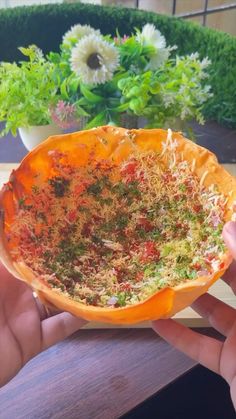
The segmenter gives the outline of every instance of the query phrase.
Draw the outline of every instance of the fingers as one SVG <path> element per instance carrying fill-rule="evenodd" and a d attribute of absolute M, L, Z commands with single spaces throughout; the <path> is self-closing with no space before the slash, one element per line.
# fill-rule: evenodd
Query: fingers
<path fill-rule="evenodd" d="M 36 305 L 39 315 L 41 321 L 45 320 L 45 319 L 56 315 L 57 314 L 61 313 L 61 311 L 55 307 L 43 304 L 35 291 L 33 291 L 32 296 L 33 294 L 34 301 Z"/>
<path fill-rule="evenodd" d="M 45 319 L 42 323 L 42 350 L 44 350 L 64 339 L 72 334 L 78 330 L 88 322 L 76 317 L 66 312 L 61 313 L 56 315 L 52 317 Z"/>
<path fill-rule="evenodd" d="M 226 223 L 223 229 L 223 237 L 225 241 L 225 242 L 232 254 L 235 260 L 236 258 L 236 223 L 231 221 Z"/>
<path fill-rule="evenodd" d="M 236 260 L 236 223 L 234 222 L 229 222 L 227 223 L 226 223 L 223 229 L 223 237 L 227 246 L 235 260 Z M 235 294 L 236 294 L 236 262 L 234 261 L 226 272 L 223 276 L 224 281 L 228 283 L 231 287 Z"/>
<path fill-rule="evenodd" d="M 236 293 L 236 261 L 233 261 L 232 263 L 222 277 L 222 278 L 231 288 L 235 295 Z"/>
<path fill-rule="evenodd" d="M 235 309 L 222 302 L 215 297 L 208 294 L 205 294 L 200 297 L 192 304 L 192 308 L 203 317 L 207 319 L 212 326 L 218 331 L 225 336 L 228 335 L 236 319 L 236 313 Z"/>
<path fill-rule="evenodd" d="M 195 360 L 213 371 L 219 373 L 220 360 L 223 343 L 212 338 L 199 334 L 176 322 L 173 320 L 169 319 L 167 320 L 162 320 L 154 321 L 152 326 L 155 331 L 162 337 L 167 341 L 178 349 L 183 352 L 191 358 Z"/>

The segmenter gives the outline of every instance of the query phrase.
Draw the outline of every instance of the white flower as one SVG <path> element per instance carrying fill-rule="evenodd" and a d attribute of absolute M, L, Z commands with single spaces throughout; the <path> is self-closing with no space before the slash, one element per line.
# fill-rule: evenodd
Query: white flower
<path fill-rule="evenodd" d="M 198 64 L 200 70 L 204 70 L 211 64 L 211 60 L 206 57 L 205 56 L 201 62 L 199 58 L 199 53 L 197 52 L 193 53 L 192 53 L 188 56 L 189 60 Z M 206 75 L 202 76 L 205 77 L 205 76 Z"/>
<path fill-rule="evenodd" d="M 191 61 L 195 61 L 199 59 L 199 53 L 197 52 L 193 53 L 192 52 L 189 56 L 189 58 Z"/>
<path fill-rule="evenodd" d="M 115 70 L 119 64 L 119 54 L 117 48 L 100 37 L 92 34 L 82 38 L 72 50 L 71 59 L 71 68 L 76 74 L 80 76 L 82 82 L 86 84 L 102 84 L 111 79 Z"/>
<path fill-rule="evenodd" d="M 153 46 L 156 50 L 165 48 L 166 46 L 166 42 L 165 37 L 161 34 L 159 30 L 157 30 L 153 24 L 148 23 L 143 27 L 142 32 L 137 34 L 136 38 L 138 42 L 145 46 Z"/>
<path fill-rule="evenodd" d="M 156 29 L 154 25 L 148 23 L 143 27 L 142 32 L 137 33 L 136 40 L 144 46 L 152 46 L 155 50 L 153 54 L 151 55 L 150 60 L 147 66 L 147 69 L 155 70 L 161 66 L 169 57 L 171 50 L 176 49 L 176 46 L 170 47 L 166 47 L 166 42 L 165 38 L 160 31 Z"/>
<path fill-rule="evenodd" d="M 147 66 L 147 69 L 154 70 L 158 68 L 164 63 L 166 62 L 169 57 L 169 50 L 167 47 L 166 49 L 162 49 L 156 50 L 156 54 L 151 57 L 149 62 Z"/>
<path fill-rule="evenodd" d="M 201 67 L 202 70 L 206 68 L 211 64 L 211 60 L 209 59 L 207 58 L 209 57 L 205 57 L 200 63 Z"/>
<path fill-rule="evenodd" d="M 63 44 L 65 44 L 69 45 L 77 43 L 79 40 L 85 36 L 92 34 L 100 36 L 98 35 L 102 34 L 100 32 L 100 30 L 96 30 L 90 26 L 88 25 L 82 25 L 78 24 L 73 26 L 72 26 L 69 31 L 66 32 L 63 37 Z"/>

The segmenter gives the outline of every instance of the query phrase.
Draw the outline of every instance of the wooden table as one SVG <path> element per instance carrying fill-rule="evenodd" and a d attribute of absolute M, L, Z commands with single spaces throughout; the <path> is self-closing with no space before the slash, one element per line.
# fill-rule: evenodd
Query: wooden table
<path fill-rule="evenodd" d="M 105 329 L 105 325 L 89 324 L 90 330 L 81 330 L 68 339 L 39 355 L 28 363 L 18 375 L 0 391 L 0 419 L 113 419 L 120 417 L 162 390 L 168 385 L 193 368 L 197 364 L 167 344 L 149 328 L 147 324 L 139 325 L 135 328 L 121 328 Z M 235 299 L 223 282 L 218 281 L 210 291 L 235 307 Z M 175 317 L 191 326 L 201 326 L 206 324 L 190 309 L 186 309 Z M 0 183 L 7 180 L 10 170 L 16 166 L 1 164 L 0 169 Z M 211 329 L 206 329 L 207 334 L 215 334 Z"/>
<path fill-rule="evenodd" d="M 72 337 L 41 354 L 31 361 L 10 383 L 0 390 L 0 419 L 109 419 L 118 418 L 161 390 L 197 364 L 168 345 L 150 329 L 137 330 L 133 329 L 119 330 L 84 330 L 77 333 Z"/>

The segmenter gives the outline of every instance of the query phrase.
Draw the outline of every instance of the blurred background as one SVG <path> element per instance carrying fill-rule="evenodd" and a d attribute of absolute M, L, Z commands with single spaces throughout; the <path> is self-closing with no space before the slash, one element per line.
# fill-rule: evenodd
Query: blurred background
<path fill-rule="evenodd" d="M 144 10 L 152 11 L 157 13 L 169 15 L 175 15 L 198 23 L 202 25 L 206 26 L 235 35 L 236 35 L 236 1 L 224 0 L 80 0 L 82 1 L 74 0 L 0 0 L 0 8 L 17 7 L 15 6 L 61 3 L 89 3 L 91 4 L 120 6 L 132 8 L 138 8 Z"/>
<path fill-rule="evenodd" d="M 188 44 L 189 48 L 192 42 L 194 49 L 198 39 L 193 33 L 200 32 L 207 34 L 199 42 L 197 47 L 203 55 L 207 53 L 213 59 L 215 67 L 212 77 L 216 97 L 220 106 L 208 118 L 207 114 L 205 125 L 200 125 L 194 120 L 190 122 L 190 127 L 195 136 L 197 143 L 209 149 L 215 153 L 221 163 L 236 164 L 236 132 L 235 121 L 236 115 L 235 111 L 236 107 L 235 84 L 236 76 L 234 39 L 222 33 L 213 35 L 210 31 L 201 31 L 200 26 L 207 27 L 236 36 L 236 0 L 127 0 L 0 0 L 0 16 L 3 11 L 0 27 L 0 45 L 5 47 L 1 49 L 5 54 L 0 53 L 0 58 L 4 61 L 11 61 L 16 58 L 5 59 L 7 53 L 17 54 L 18 40 L 26 42 L 24 36 L 28 39 L 27 31 L 32 35 L 32 39 L 37 39 L 36 44 L 48 51 L 46 42 L 51 41 L 52 34 L 54 44 L 59 44 L 58 31 L 65 30 L 64 16 L 58 18 L 58 26 L 54 19 L 63 4 L 76 4 L 80 3 L 104 6 L 114 6 L 118 9 L 123 7 L 148 11 L 163 15 L 180 17 L 187 21 L 195 22 L 200 27 L 193 25 L 194 30 L 191 36 L 187 37 L 181 28 L 178 33 L 179 43 Z M 48 29 L 43 32 L 40 24 L 33 25 L 25 17 L 22 21 L 23 29 L 16 17 L 27 12 L 19 9 L 14 11 L 13 7 L 22 6 L 35 6 L 50 4 L 52 9 L 58 10 L 49 19 Z M 27 152 L 17 132 L 17 138 L 13 138 L 10 133 L 0 139 L 0 162 L 6 163 L 17 162 L 21 160 Z M 87 7 L 93 11 L 88 13 L 89 19 L 92 19 L 91 26 L 96 20 L 96 13 L 100 16 L 101 7 Z M 163 26 L 166 30 L 165 37 L 173 37 L 172 44 L 177 43 L 176 36 L 171 33 L 172 26 Z M 116 10 L 117 13 L 112 12 L 108 24 L 116 26 L 116 20 L 120 10 Z M 214 44 L 218 35 L 223 39 L 219 48 Z M 8 30 L 4 29 L 7 21 L 14 30 L 10 30 L 10 37 Z M 81 16 L 83 25 L 86 18 L 85 10 Z M 47 11 L 44 17 L 43 13 L 40 19 L 48 19 Z M 133 10 L 125 11 L 128 15 L 133 14 Z M 57 29 L 55 36 L 52 21 Z M 130 22 L 135 28 L 135 20 Z M 212 35 L 209 42 L 208 32 Z M 4 126 L 1 122 L 0 129 Z M 142 13 L 138 13 L 141 19 Z M 219 83 L 214 80 L 220 79 Z M 176 23 L 180 24 L 181 19 Z M 123 29 L 123 20 L 121 24 Z M 80 5 L 85 9 L 84 5 Z"/>

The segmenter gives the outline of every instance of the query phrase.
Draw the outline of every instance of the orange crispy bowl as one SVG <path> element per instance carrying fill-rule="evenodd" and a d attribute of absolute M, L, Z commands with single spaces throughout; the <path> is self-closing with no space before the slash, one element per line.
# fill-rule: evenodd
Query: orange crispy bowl
<path fill-rule="evenodd" d="M 226 251 L 221 259 L 223 268 L 211 275 L 205 276 L 186 282 L 174 287 L 167 287 L 157 292 L 149 298 L 139 303 L 120 308 L 98 307 L 77 302 L 61 294 L 50 288 L 23 262 L 14 261 L 11 256 L 7 240 L 7 232 L 14 220 L 17 210 L 17 203 L 21 197 L 30 192 L 34 177 L 40 171 L 43 180 L 48 179 L 52 173 L 52 164 L 48 152 L 54 149 L 69 153 L 69 160 L 71 165 L 78 166 L 86 164 L 89 154 L 93 149 L 97 159 L 111 159 L 120 162 L 129 156 L 134 146 L 141 151 L 151 150 L 161 152 L 163 143 L 167 137 L 167 131 L 159 129 L 153 129 L 127 130 L 123 128 L 105 126 L 90 130 L 50 137 L 26 156 L 21 163 L 17 170 L 13 171 L 8 183 L 4 185 L 0 194 L 0 256 L 1 260 L 8 270 L 17 278 L 28 283 L 44 303 L 58 308 L 90 321 L 103 322 L 114 324 L 132 324 L 148 320 L 163 318 L 168 318 L 188 306 L 208 289 L 225 271 L 232 261 L 232 256 Z M 216 157 L 212 153 L 188 140 L 179 133 L 173 133 L 173 138 L 177 139 L 177 153 L 182 153 L 183 159 L 191 164 L 195 160 L 194 172 L 200 178 L 207 172 L 204 181 L 205 186 L 217 184 L 220 192 L 225 194 L 228 198 L 225 222 L 231 219 L 232 213 L 232 204 L 236 197 L 236 180 L 218 164 Z"/>

